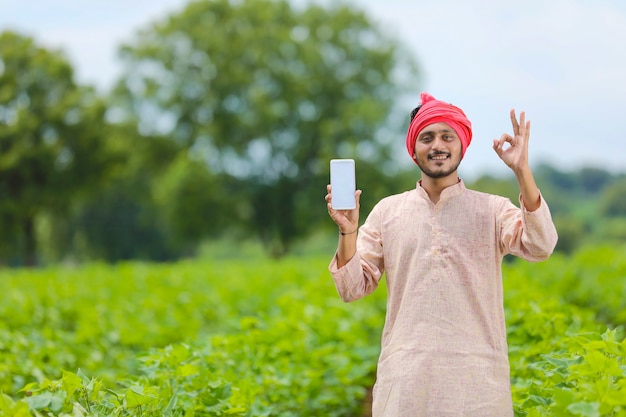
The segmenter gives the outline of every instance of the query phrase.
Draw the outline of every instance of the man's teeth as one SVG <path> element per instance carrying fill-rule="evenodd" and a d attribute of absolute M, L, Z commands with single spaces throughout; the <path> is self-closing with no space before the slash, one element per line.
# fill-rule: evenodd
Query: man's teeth
<path fill-rule="evenodd" d="M 447 159 L 448 155 L 433 155 L 432 157 L 431 155 L 431 159 L 436 160 L 442 160 Z"/>

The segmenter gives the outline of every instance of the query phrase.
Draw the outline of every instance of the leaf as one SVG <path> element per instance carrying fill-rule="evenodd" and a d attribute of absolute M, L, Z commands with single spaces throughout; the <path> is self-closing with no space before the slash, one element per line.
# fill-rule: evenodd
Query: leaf
<path fill-rule="evenodd" d="M 176 368 L 176 377 L 185 378 L 189 376 L 196 375 L 199 373 L 199 368 L 197 365 L 191 364 L 184 364 Z"/>
<path fill-rule="evenodd" d="M 39 384 L 36 382 L 32 382 L 30 383 L 29 383 L 18 391 L 19 392 L 24 392 L 26 393 L 31 392 L 31 393 L 39 391 Z"/>
<path fill-rule="evenodd" d="M 63 371 L 62 376 L 63 388 L 67 394 L 68 397 L 71 397 L 77 389 L 83 386 L 81 377 L 71 372 Z"/>
<path fill-rule="evenodd" d="M 597 351 L 592 351 L 585 355 L 585 361 L 593 371 L 598 372 L 604 372 L 607 368 L 607 360 L 606 356 L 602 353 Z"/>
<path fill-rule="evenodd" d="M 6 394 L 0 393 L 0 411 L 1 411 L 3 415 L 10 415 L 9 412 L 14 403 L 12 399 L 8 396 Z"/>
<path fill-rule="evenodd" d="M 626 406 L 626 386 L 624 386 L 620 389 L 611 391 L 604 396 L 603 401 L 606 405 L 619 406 Z"/>
<path fill-rule="evenodd" d="M 553 397 L 554 403 L 551 409 L 555 412 L 562 411 L 566 409 L 570 404 L 576 403 L 576 397 L 574 392 L 570 389 L 554 389 L 553 393 Z"/>
<path fill-rule="evenodd" d="M 76 374 L 84 383 L 88 383 L 90 382 L 90 378 L 84 374 L 82 370 L 79 368 Z"/>
<path fill-rule="evenodd" d="M 5 394 L 0 393 L 0 416 L 21 417 L 31 417 L 28 404 L 22 400 L 15 402 L 8 396 Z"/>
<path fill-rule="evenodd" d="M 587 343 L 586 342 L 583 347 L 588 350 L 605 350 L 608 344 L 604 341 L 592 341 Z"/>
<path fill-rule="evenodd" d="M 30 417 L 29 407 L 28 406 L 25 402 L 20 401 L 15 404 L 13 411 L 12 417 Z"/>
<path fill-rule="evenodd" d="M 525 402 L 524 400 L 523 406 L 524 408 L 538 405 L 543 406 L 549 406 L 552 402 L 551 398 L 537 395 L 529 395 Z"/>
<path fill-rule="evenodd" d="M 138 406 L 143 406 L 149 404 L 153 402 L 158 401 L 158 398 L 151 395 L 144 394 L 144 386 L 134 386 L 127 389 L 125 395 L 125 401 L 126 407 L 130 408 L 134 408 Z"/>
<path fill-rule="evenodd" d="M 51 411 L 56 414 L 62 410 L 64 405 L 67 394 L 65 391 L 57 391 L 57 392 L 53 394 L 49 407 L 50 411 Z"/>
<path fill-rule="evenodd" d="M 52 393 L 48 392 L 43 393 L 35 396 L 27 397 L 26 400 L 30 408 L 34 410 L 40 410 L 45 408 L 49 406 L 53 399 Z"/>
<path fill-rule="evenodd" d="M 164 416 L 170 416 L 172 412 L 178 401 L 178 388 L 177 390 L 171 397 L 164 411 L 163 412 Z"/>
<path fill-rule="evenodd" d="M 594 402 L 591 403 L 587 402 L 579 402 L 571 404 L 567 407 L 567 411 L 568 411 L 577 416 L 586 417 L 601 417 L 599 409 L 601 404 Z"/>

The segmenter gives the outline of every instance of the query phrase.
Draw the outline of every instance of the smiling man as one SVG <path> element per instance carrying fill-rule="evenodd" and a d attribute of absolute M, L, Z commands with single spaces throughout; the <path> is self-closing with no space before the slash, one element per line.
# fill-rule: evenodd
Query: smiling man
<path fill-rule="evenodd" d="M 332 190 L 328 185 L 326 198 L 329 215 L 339 228 L 338 249 L 329 266 L 340 296 L 346 302 L 361 298 L 375 291 L 384 272 L 388 290 L 386 317 L 374 390 L 373 417 L 513 417 L 504 311 L 501 265 L 504 254 L 513 254 L 529 261 L 540 261 L 548 258 L 556 245 L 557 235 L 548 207 L 535 183 L 528 161 L 528 146 L 530 123 L 522 112 L 518 121 L 514 110 L 510 114 L 514 135 L 504 134 L 493 142 L 494 151 L 514 173 L 520 188 L 520 208 L 505 198 L 467 189 L 456 172 L 472 139 L 471 123 L 460 108 L 422 92 L 420 106 L 413 110 L 406 140 L 406 149 L 423 173 L 414 190 L 384 198 L 373 209 L 362 226 L 358 229 L 360 189 L 356 191 L 357 208 L 353 210 L 333 210 L 330 204 Z"/>

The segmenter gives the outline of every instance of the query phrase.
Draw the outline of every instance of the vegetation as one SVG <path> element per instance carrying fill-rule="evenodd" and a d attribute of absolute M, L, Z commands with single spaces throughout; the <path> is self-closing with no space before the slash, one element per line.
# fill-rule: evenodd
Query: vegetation
<path fill-rule="evenodd" d="M 79 198 L 91 192 L 114 165 L 115 159 L 105 144 L 106 135 L 101 129 L 105 106 L 92 90 L 73 83 L 72 68 L 62 54 L 37 47 L 33 40 L 9 32 L 0 35 L 0 226 L 2 233 L 0 252 L 5 256 L 19 256 L 26 264 L 33 264 L 37 253 L 36 222 L 45 210 L 59 216 L 67 215 L 67 207 L 62 202 Z"/>
<path fill-rule="evenodd" d="M 31 409 L 58 414 L 79 410 L 86 415 L 139 415 L 138 408 L 145 415 L 188 415 L 194 410 L 199 415 L 352 415 L 359 409 L 366 389 L 371 384 L 377 353 L 379 327 L 382 323 L 381 306 L 374 303 L 353 309 L 339 301 L 326 271 L 326 259 L 293 258 L 278 262 L 257 258 L 252 260 L 183 262 L 169 265 L 131 263 L 115 266 L 93 265 L 71 270 L 63 269 L 8 271 L 0 277 L 7 290 L 2 298 L 1 317 L 4 324 L 0 339 L 4 368 L 0 368 L 0 390 L 10 397 L 13 410 L 25 401 Z"/>
<path fill-rule="evenodd" d="M 328 179 L 328 160 L 335 157 L 357 158 L 358 179 L 368 187 L 361 205 L 366 212 L 382 197 L 414 186 L 415 168 L 396 162 L 390 138 L 402 136 L 408 120 L 408 109 L 398 109 L 406 91 L 418 91 L 419 67 L 398 41 L 389 37 L 362 12 L 346 5 L 296 7 L 284 0 L 201 0 L 141 29 L 119 49 L 124 71 L 112 90 L 100 98 L 92 87 L 76 85 L 71 66 L 61 52 L 44 49 L 33 39 L 10 31 L 0 35 L 0 265 L 13 266 L 101 260 L 109 262 L 134 259 L 165 261 L 194 256 L 206 241 L 228 236 L 257 238 L 271 257 L 285 256 L 314 232 L 332 227 L 319 203 Z M 625 176 L 590 167 L 567 173 L 545 165 L 536 170 L 560 231 L 559 251 L 570 253 L 583 243 L 624 242 L 626 238 L 623 195 Z M 511 178 L 481 177 L 469 186 L 517 199 L 517 188 Z"/>
<path fill-rule="evenodd" d="M 343 5 L 294 7 L 284 0 L 200 0 L 143 29 L 120 50 L 126 68 L 113 90 L 101 98 L 91 87 L 77 85 L 64 54 L 38 46 L 36 40 L 13 32 L 0 33 L 0 308 L 0 416 L 320 416 L 359 416 L 373 381 L 385 306 L 385 289 L 348 306 L 340 302 L 326 268 L 335 243 L 318 236 L 335 236 L 322 204 L 330 157 L 356 157 L 358 178 L 368 187 L 361 209 L 367 213 L 379 198 L 414 186 L 416 174 L 395 163 L 389 139 L 403 134 L 409 111 L 395 109 L 404 91 L 415 91 L 418 69 L 401 45 L 374 26 L 365 14 Z M 534 169 L 559 231 L 558 255 L 539 265 L 513 261 L 505 263 L 506 308 L 516 416 L 626 416 L 625 264 L 626 225 L 625 176 L 589 166 L 568 173 L 543 164 Z M 517 188 L 512 177 L 480 177 L 468 187 L 517 199 Z"/>
<path fill-rule="evenodd" d="M 0 349 L 3 359 L 0 369 L 0 416 L 39 415 L 119 415 L 360 416 L 366 392 L 373 384 L 386 296 L 384 285 L 372 295 L 349 305 L 340 301 L 326 267 L 330 256 L 290 256 L 278 261 L 247 255 L 238 259 L 219 260 L 215 258 L 164 264 L 132 262 L 115 265 L 91 264 L 76 268 L 49 268 L 37 270 L 6 270 L 0 273 L 3 291 L 0 297 Z M 538 265 L 515 260 L 504 267 L 505 297 L 513 392 L 517 416 L 626 416 L 626 342 L 623 330 L 626 293 L 624 248 L 590 247 L 568 256 L 560 255 Z"/>
<path fill-rule="evenodd" d="M 550 207 L 559 235 L 557 251 L 564 253 L 573 253 L 576 249 L 589 245 L 623 244 L 626 240 L 626 216 L 622 211 L 624 206 L 622 190 L 626 181 L 626 173 L 612 173 L 599 168 L 584 167 L 576 171 L 567 172 L 547 165 L 539 165 L 534 169 L 537 182 Z M 518 188 L 513 176 L 496 178 L 485 175 L 468 186 L 472 188 L 508 197 L 516 204 L 518 201 Z"/>

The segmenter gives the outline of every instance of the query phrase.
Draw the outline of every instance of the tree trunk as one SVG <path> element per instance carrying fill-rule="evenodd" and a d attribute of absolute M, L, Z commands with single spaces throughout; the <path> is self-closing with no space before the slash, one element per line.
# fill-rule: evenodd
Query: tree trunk
<path fill-rule="evenodd" d="M 28 267 L 32 267 L 36 265 L 36 242 L 34 222 L 34 217 L 30 216 L 24 220 L 23 224 L 24 246 L 24 264 Z"/>

